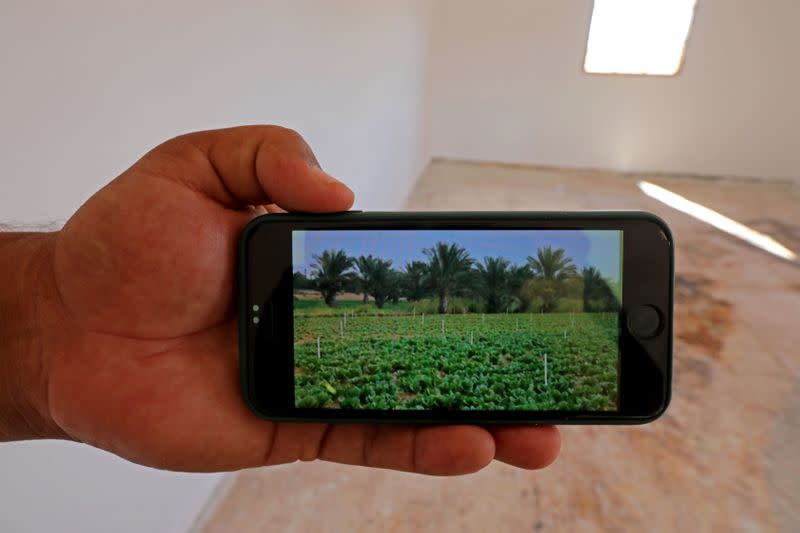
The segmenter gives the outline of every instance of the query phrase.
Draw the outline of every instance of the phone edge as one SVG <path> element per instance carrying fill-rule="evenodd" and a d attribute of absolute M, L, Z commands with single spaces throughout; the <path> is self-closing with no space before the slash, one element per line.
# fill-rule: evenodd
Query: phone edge
<path fill-rule="evenodd" d="M 382 211 L 366 212 L 360 211 L 325 214 L 299 213 L 285 213 L 261 215 L 251 220 L 241 232 L 237 246 L 237 291 L 239 315 L 238 324 L 240 386 L 245 403 L 251 411 L 260 418 L 271 422 L 322 423 L 412 424 L 419 425 L 454 424 L 497 425 L 507 424 L 582 425 L 642 425 L 655 421 L 664 415 L 671 403 L 674 348 L 673 318 L 674 314 L 675 254 L 674 236 L 666 221 L 651 212 L 640 210 L 608 211 L 607 210 L 590 211 L 407 211 L 386 212 Z M 247 315 L 245 281 L 247 277 L 246 250 L 251 234 L 258 226 L 272 218 L 292 218 L 298 220 L 363 218 L 362 215 L 388 218 L 421 215 L 445 218 L 452 215 L 481 218 L 499 217 L 508 220 L 520 219 L 532 216 L 560 218 L 565 217 L 586 218 L 613 216 L 629 219 L 649 220 L 654 223 L 663 231 L 670 246 L 670 275 L 668 329 L 667 391 L 664 403 L 658 411 L 645 417 L 608 417 L 594 418 L 590 416 L 577 419 L 543 420 L 532 419 L 527 421 L 496 419 L 455 421 L 444 419 L 416 420 L 412 418 L 401 420 L 373 419 L 369 418 L 337 419 L 272 416 L 260 409 L 252 400 L 252 393 L 246 370 L 249 364 L 249 356 L 247 349 L 247 323 L 240 318 Z"/>

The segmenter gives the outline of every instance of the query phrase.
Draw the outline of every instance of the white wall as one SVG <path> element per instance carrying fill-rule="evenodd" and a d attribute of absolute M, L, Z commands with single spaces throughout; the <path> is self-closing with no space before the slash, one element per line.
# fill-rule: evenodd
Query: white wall
<path fill-rule="evenodd" d="M 307 0 L 244 2 L 92 2 L 74 3 L 7 1 L 0 3 L 0 222 L 63 221 L 93 192 L 156 143 L 181 132 L 248 123 L 278 123 L 293 127 L 306 136 L 323 166 L 355 188 L 358 208 L 398 208 L 427 162 L 425 104 L 430 5 L 424 0 Z M 65 531 L 98 532 L 183 531 L 190 525 L 219 478 L 158 472 L 133 465 L 91 448 L 65 443 L 43 442 L 0 445 L 0 532 Z"/>
<path fill-rule="evenodd" d="M 359 208 L 399 208 L 428 159 L 424 113 L 430 6 L 426 0 L 288 0 L 212 2 L 208 1 L 83 2 L 83 8 L 72 3 L 10 1 L 0 2 L 0 221 L 65 219 L 84 199 L 158 142 L 181 132 L 249 123 L 278 123 L 298 129 L 309 141 L 323 166 L 355 188 Z"/>
<path fill-rule="evenodd" d="M 800 41 L 797 30 L 800 3 L 793 0 L 699 0 L 683 72 L 675 78 L 586 75 L 582 67 L 592 4 L 591 0 L 560 2 L 549 0 L 441 0 L 434 19 L 431 143 L 433 156 L 576 167 L 754 177 L 800 178 Z"/>
<path fill-rule="evenodd" d="M 113 455 L 80 444 L 56 441 L 39 441 L 1 444 L 0 450 L 0 531 L 10 533 L 58 531 L 69 532 L 187 532 L 221 479 L 221 474 L 187 474 L 159 471 L 124 461 Z"/>

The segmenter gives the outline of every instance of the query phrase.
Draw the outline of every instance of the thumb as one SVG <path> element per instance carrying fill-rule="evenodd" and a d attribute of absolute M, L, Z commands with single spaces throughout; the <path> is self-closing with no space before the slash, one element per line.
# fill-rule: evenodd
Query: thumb
<path fill-rule="evenodd" d="M 303 138 L 295 131 L 277 126 L 244 126 L 233 128 L 197 132 L 177 137 L 155 148 L 142 159 L 137 166 L 184 184 L 226 207 L 237 209 L 250 205 L 275 204 L 288 211 L 323 212 L 343 211 L 349 209 L 354 199 L 353 192 L 345 185 L 320 169 L 312 151 Z"/>

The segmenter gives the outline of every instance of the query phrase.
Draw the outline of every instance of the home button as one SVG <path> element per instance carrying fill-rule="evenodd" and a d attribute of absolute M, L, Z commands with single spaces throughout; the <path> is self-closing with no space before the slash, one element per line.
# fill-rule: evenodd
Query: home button
<path fill-rule="evenodd" d="M 656 307 L 649 305 L 640 305 L 630 310 L 627 314 L 627 326 L 629 331 L 636 337 L 640 339 L 647 339 L 655 337 L 661 332 L 663 324 L 662 314 Z"/>

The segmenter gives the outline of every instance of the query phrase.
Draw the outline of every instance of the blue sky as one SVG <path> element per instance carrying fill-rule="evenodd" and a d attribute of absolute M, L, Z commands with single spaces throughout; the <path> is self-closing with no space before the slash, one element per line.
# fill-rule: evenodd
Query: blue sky
<path fill-rule="evenodd" d="M 440 241 L 447 243 L 456 242 L 465 248 L 474 259 L 482 262 L 485 256 L 503 257 L 518 265 L 525 264 L 527 256 L 535 256 L 538 248 L 549 245 L 555 248 L 562 248 L 578 267 L 593 266 L 599 270 L 603 276 L 616 282 L 620 281 L 620 258 L 621 232 L 614 230 L 380 230 L 323 230 L 319 231 L 293 231 L 293 271 L 312 272 L 313 256 L 329 249 L 343 249 L 350 256 L 370 255 L 392 260 L 395 268 L 402 269 L 405 264 L 414 260 L 426 260 L 422 250 Z"/>

